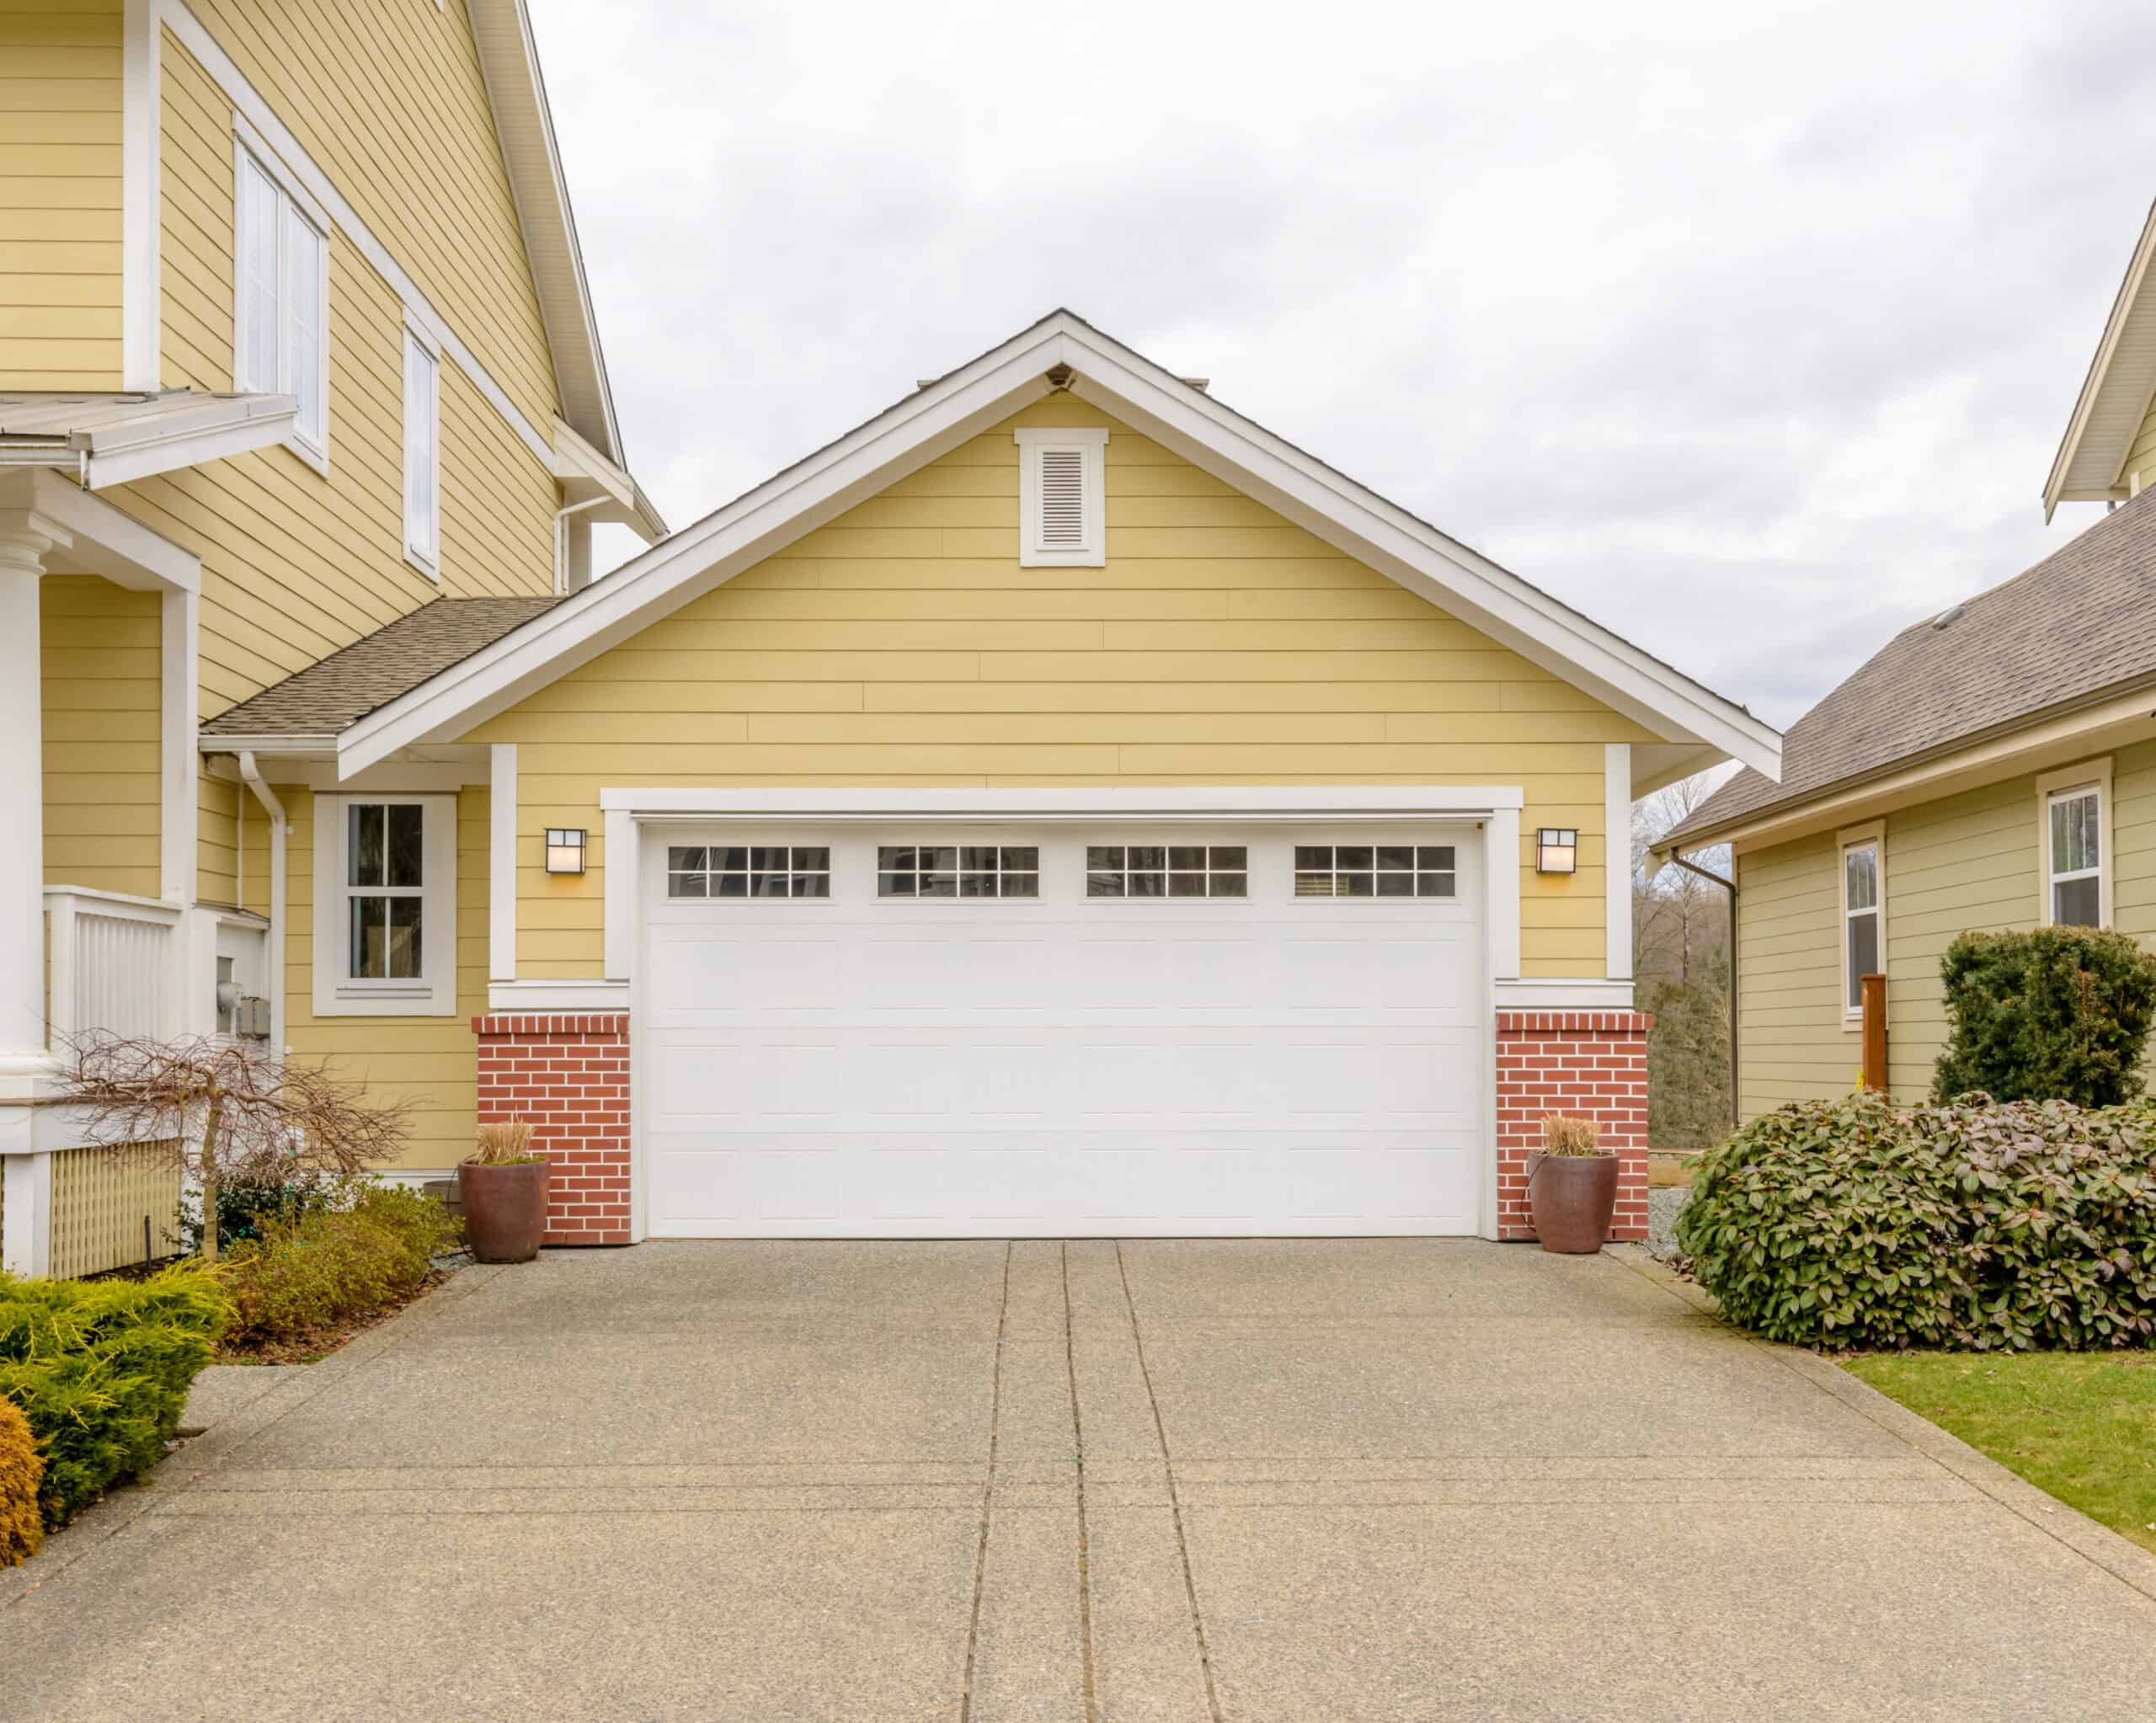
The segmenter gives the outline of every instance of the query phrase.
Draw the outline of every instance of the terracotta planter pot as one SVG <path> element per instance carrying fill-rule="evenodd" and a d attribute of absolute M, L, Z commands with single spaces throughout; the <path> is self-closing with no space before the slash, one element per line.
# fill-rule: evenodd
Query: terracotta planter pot
<path fill-rule="evenodd" d="M 467 1241 L 476 1261 L 490 1263 L 528 1262 L 537 1256 L 547 1215 L 551 1164 L 546 1160 L 505 1165 L 460 1164 L 458 1176 Z"/>
<path fill-rule="evenodd" d="M 1618 1188 L 1620 1164 L 1617 1155 L 1551 1156 L 1537 1150 L 1529 1153 L 1527 1172 L 1532 1219 L 1543 1250 L 1556 1253 L 1589 1254 L 1598 1251 L 1608 1236 Z"/>

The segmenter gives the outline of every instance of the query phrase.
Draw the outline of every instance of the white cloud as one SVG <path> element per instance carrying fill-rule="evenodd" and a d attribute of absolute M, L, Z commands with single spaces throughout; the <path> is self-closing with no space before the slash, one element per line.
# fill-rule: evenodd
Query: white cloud
<path fill-rule="evenodd" d="M 2038 490 L 2149 195 L 2156 17 L 2104 0 L 2060 14 L 2019 3 L 1461 7 L 1218 8 L 1105 0 L 1081 9 L 532 0 L 630 455 L 670 520 L 685 522 L 1060 304 L 1176 370 L 1212 376 L 1215 394 L 1775 721 L 1786 723 L 1901 626 L 2023 568 L 2092 518 L 2085 507 L 2042 523 Z"/>

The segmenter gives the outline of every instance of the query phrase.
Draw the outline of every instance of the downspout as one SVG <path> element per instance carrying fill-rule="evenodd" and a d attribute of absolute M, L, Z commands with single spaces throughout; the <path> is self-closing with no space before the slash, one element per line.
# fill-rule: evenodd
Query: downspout
<path fill-rule="evenodd" d="M 268 816 L 270 835 L 270 904 L 269 958 L 265 979 L 271 1013 L 271 1045 L 281 1058 L 286 1049 L 286 843 L 289 829 L 282 803 L 259 774 L 253 751 L 242 749 L 237 755 L 239 774 Z"/>
<path fill-rule="evenodd" d="M 1728 953 L 1728 1019 L 1732 1122 L 1733 1130 L 1741 1127 L 1741 1106 L 1738 1086 L 1739 1054 L 1738 1049 L 1737 929 L 1738 888 L 1733 878 L 1726 878 L 1686 860 L 1680 853 L 1672 850 L 1669 859 L 1678 867 L 1725 890 L 1728 894 L 1729 924 Z"/>
<path fill-rule="evenodd" d="M 556 564 L 555 591 L 564 595 L 570 591 L 568 563 L 568 529 L 569 517 L 612 499 L 603 493 L 580 502 L 566 505 L 553 514 L 553 528 Z"/>

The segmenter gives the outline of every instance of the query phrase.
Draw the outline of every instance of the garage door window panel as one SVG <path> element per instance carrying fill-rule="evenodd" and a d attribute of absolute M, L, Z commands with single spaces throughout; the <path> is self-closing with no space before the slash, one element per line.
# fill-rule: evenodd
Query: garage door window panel
<path fill-rule="evenodd" d="M 1248 850 L 1243 845 L 1113 845 L 1086 846 L 1086 894 L 1088 898 L 1246 898 L 1248 894 Z"/>
<path fill-rule="evenodd" d="M 1455 896 L 1457 879 L 1456 852 L 1453 845 L 1296 845 L 1294 862 L 1294 891 L 1298 898 L 1450 898 Z"/>
<path fill-rule="evenodd" d="M 673 899 L 827 899 L 830 896 L 830 852 L 827 846 L 773 845 L 669 845 L 666 894 Z"/>
<path fill-rule="evenodd" d="M 1039 895 L 1039 851 L 1037 845 L 879 845 L 878 851 L 878 890 L 879 898 L 954 899 L 1037 899 Z"/>

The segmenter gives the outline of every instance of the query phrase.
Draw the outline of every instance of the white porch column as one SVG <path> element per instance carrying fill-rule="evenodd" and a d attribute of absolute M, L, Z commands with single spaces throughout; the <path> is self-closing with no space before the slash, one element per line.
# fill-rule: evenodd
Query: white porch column
<path fill-rule="evenodd" d="M 0 1078 L 27 1078 L 47 1068 L 43 907 L 44 878 L 40 584 L 47 553 L 72 547 L 72 536 L 61 524 L 33 509 L 0 511 Z"/>

